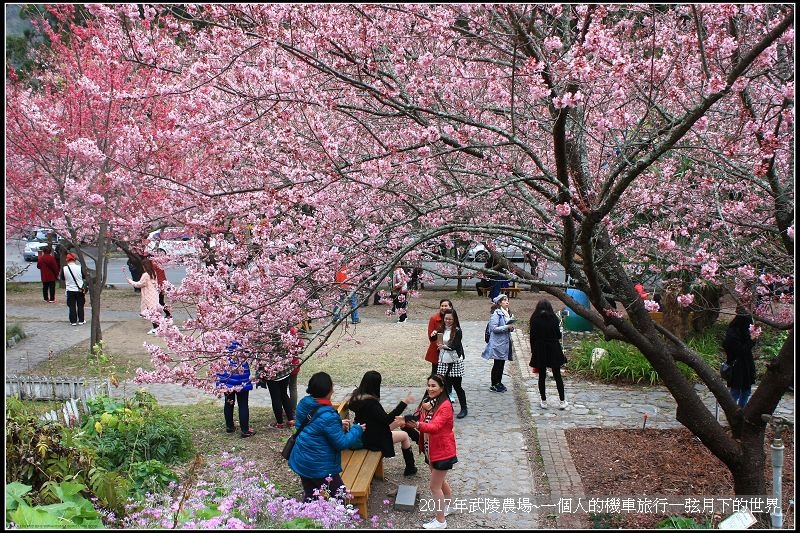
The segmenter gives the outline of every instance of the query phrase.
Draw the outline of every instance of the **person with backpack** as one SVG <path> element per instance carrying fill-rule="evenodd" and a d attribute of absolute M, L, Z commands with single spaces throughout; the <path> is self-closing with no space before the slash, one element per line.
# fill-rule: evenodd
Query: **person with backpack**
<path fill-rule="evenodd" d="M 510 314 L 508 295 L 500 294 L 493 299 L 495 307 L 487 327 L 489 334 L 489 340 L 482 355 L 483 359 L 490 359 L 494 360 L 491 376 L 491 385 L 489 390 L 493 392 L 506 392 L 507 388 L 502 383 L 503 373 L 505 362 L 513 360 L 513 349 L 511 339 L 511 334 L 515 329 L 513 323 L 516 319 Z"/>

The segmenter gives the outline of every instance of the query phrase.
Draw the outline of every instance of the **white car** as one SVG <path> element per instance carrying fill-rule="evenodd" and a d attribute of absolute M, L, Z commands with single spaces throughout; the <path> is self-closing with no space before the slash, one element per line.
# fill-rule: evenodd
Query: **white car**
<path fill-rule="evenodd" d="M 192 242 L 192 236 L 179 228 L 169 227 L 149 233 L 145 250 L 154 254 L 175 256 L 196 255 L 200 253 Z"/>
<path fill-rule="evenodd" d="M 515 245 L 501 245 L 495 248 L 495 251 L 512 261 L 520 261 L 524 259 L 524 254 L 523 249 Z M 479 243 L 467 251 L 466 261 L 485 262 L 489 259 L 490 253 L 484 244 Z"/>
<path fill-rule="evenodd" d="M 30 241 L 25 244 L 23 255 L 24 260 L 30 262 L 37 261 L 38 255 L 39 250 L 47 246 L 47 242 Z"/>

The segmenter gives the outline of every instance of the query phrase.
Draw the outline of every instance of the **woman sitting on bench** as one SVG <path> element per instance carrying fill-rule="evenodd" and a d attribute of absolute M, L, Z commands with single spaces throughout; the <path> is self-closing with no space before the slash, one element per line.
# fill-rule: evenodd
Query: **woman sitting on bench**
<path fill-rule="evenodd" d="M 382 379 L 381 374 L 376 371 L 367 371 L 362 378 L 360 385 L 353 392 L 347 406 L 355 415 L 355 424 L 365 424 L 367 428 L 362 438 L 363 448 L 368 450 L 379 451 L 387 458 L 395 456 L 394 444 L 400 442 L 405 464 L 404 476 L 410 476 L 418 473 L 414 463 L 414 456 L 411 447 L 411 440 L 406 432 L 398 430 L 392 431 L 406 423 L 401 415 L 408 405 L 415 400 L 410 394 L 400 402 L 391 412 L 387 413 L 380 403 L 380 387 Z"/>

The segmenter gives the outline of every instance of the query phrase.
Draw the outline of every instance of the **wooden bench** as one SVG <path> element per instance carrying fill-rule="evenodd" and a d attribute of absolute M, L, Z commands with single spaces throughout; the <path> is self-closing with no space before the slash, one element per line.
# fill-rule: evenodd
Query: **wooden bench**
<path fill-rule="evenodd" d="M 478 287 L 477 289 L 479 296 L 488 296 L 491 291 L 491 287 Z"/>
<path fill-rule="evenodd" d="M 349 411 L 346 406 L 347 406 L 346 400 L 341 402 L 332 402 L 332 405 L 339 415 L 342 420 L 349 419 Z"/>
<path fill-rule="evenodd" d="M 362 449 L 352 450 L 341 451 L 342 461 L 342 469 L 341 478 L 353 497 L 351 503 L 358 508 L 361 518 L 367 521 L 368 517 L 368 510 L 367 506 L 370 493 L 371 483 L 374 478 L 384 478 L 383 461 L 383 456 L 381 452 Z"/>
<path fill-rule="evenodd" d="M 507 287 L 501 289 L 501 293 L 506 294 L 509 298 L 510 299 L 516 298 L 522 289 L 517 287 Z"/>

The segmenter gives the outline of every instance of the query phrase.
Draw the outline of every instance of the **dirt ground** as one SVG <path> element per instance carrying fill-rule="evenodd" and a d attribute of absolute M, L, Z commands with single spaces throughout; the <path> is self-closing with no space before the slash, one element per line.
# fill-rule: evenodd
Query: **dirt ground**
<path fill-rule="evenodd" d="M 729 497 L 734 494 L 731 474 L 725 466 L 685 428 L 671 430 L 591 429 L 570 429 L 565 431 L 572 457 L 586 491 L 596 496 L 649 496 L 666 495 L 706 497 L 721 496 Z M 784 528 L 792 529 L 794 525 L 794 508 L 789 502 L 794 500 L 794 466 L 793 433 L 791 429 L 783 434 L 784 454 L 782 492 L 784 519 Z M 608 527 L 653 529 L 664 518 L 681 514 L 676 512 L 669 515 L 623 513 L 601 516 L 597 519 Z M 767 481 L 767 493 L 771 494 L 772 467 L 770 445 L 773 433 L 768 427 L 765 449 L 766 456 L 765 477 Z M 714 528 L 723 516 L 715 515 L 713 524 Z M 705 517 L 701 515 L 692 515 L 700 523 Z"/>

